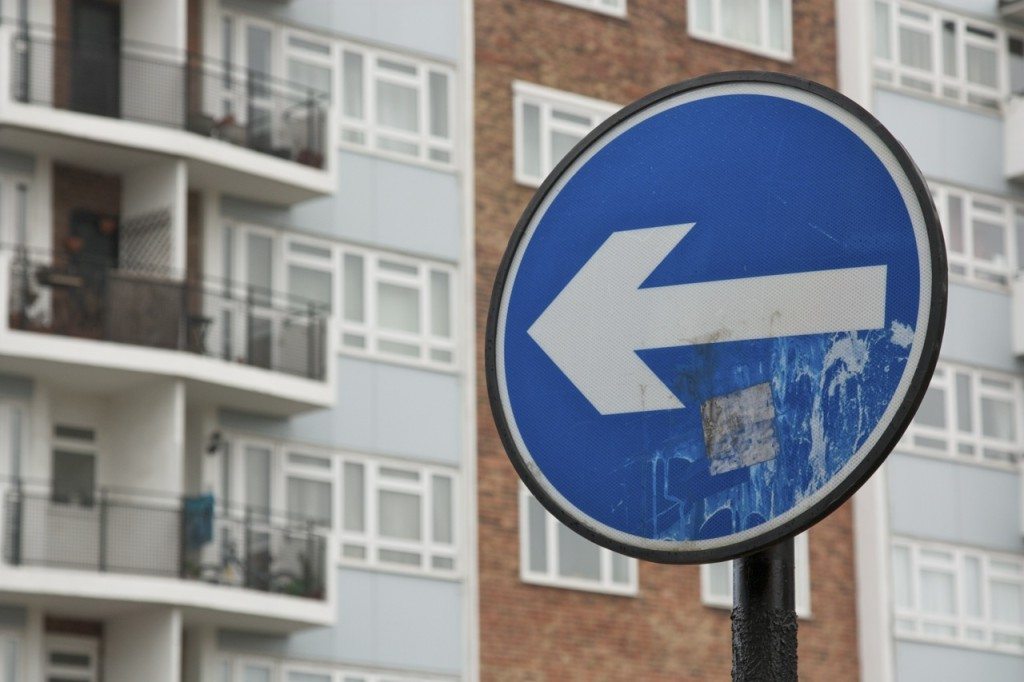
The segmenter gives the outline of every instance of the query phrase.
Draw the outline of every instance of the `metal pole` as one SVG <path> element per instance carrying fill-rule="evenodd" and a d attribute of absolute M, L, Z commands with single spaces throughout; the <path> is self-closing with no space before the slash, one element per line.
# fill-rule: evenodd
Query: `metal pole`
<path fill-rule="evenodd" d="M 764 550 L 733 562 L 734 607 L 732 612 L 733 682 L 797 682 L 797 621 L 795 611 L 794 560 L 793 539 L 789 538 Z"/>

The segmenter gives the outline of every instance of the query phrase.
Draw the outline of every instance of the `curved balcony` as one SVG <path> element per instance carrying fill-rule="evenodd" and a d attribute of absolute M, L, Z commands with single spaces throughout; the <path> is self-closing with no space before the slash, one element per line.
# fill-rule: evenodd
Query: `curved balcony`
<path fill-rule="evenodd" d="M 0 250 L 0 305 L 5 304 L 6 329 L 0 327 L 0 367 L 65 383 L 78 376 L 79 388 L 111 381 L 110 370 L 121 370 L 129 383 L 132 375 L 175 376 L 185 379 L 199 396 L 219 405 L 283 414 L 329 405 L 334 398 L 328 348 L 330 320 L 326 312 L 313 303 L 271 291 L 225 282 L 172 278 L 122 260 L 116 266 L 75 254 L 34 251 L 21 247 L 13 251 Z"/>
<path fill-rule="evenodd" d="M 209 496 L 179 498 L 155 492 L 108 488 L 82 492 L 16 481 L 8 488 L 3 505 L 3 565 L 0 569 L 0 591 L 59 598 L 71 584 L 75 595 L 113 604 L 134 601 L 175 604 L 196 612 L 248 614 L 287 626 L 314 624 L 330 617 L 327 538 L 309 520 L 285 518 L 260 509 L 225 509 Z"/>
<path fill-rule="evenodd" d="M 124 40 L 105 45 L 54 39 L 50 30 L 0 31 L 0 64 L 8 63 L 5 102 L 0 102 L 0 122 L 15 127 L 0 135 L 0 144 L 29 151 L 48 151 L 75 164 L 104 151 L 96 144 L 123 146 L 127 152 L 94 161 L 119 172 L 139 162 L 138 153 L 170 154 L 188 160 L 193 183 L 267 201 L 288 203 L 326 194 L 335 189 L 326 152 L 330 101 L 328 94 L 197 54 L 176 53 L 162 47 Z"/>

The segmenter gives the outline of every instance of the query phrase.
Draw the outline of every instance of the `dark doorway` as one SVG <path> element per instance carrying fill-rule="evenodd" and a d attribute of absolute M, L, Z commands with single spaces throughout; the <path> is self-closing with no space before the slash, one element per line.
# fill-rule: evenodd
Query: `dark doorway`
<path fill-rule="evenodd" d="M 97 0 L 74 0 L 72 8 L 71 53 L 71 97 L 70 108 L 77 111 L 118 118 L 120 111 L 120 6 Z"/>

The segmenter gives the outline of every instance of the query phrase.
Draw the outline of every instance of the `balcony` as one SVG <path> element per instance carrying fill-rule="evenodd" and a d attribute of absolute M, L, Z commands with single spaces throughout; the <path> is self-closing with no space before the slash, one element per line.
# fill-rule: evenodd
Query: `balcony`
<path fill-rule="evenodd" d="M 5 310 L 6 330 L 0 327 L 0 368 L 57 381 L 70 388 L 93 389 L 116 381 L 109 370 L 120 370 L 126 386 L 141 375 L 183 377 L 199 402 L 282 415 L 331 404 L 335 396 L 328 361 L 329 316 L 317 305 L 281 294 L 229 282 L 181 280 L 121 260 L 115 268 L 108 262 L 82 254 L 52 253 L 21 248 L 0 252 L 0 313 Z"/>
<path fill-rule="evenodd" d="M 216 619 L 216 614 L 240 614 L 269 619 L 265 625 L 289 627 L 326 622 L 330 617 L 327 538 L 308 520 L 282 518 L 260 509 L 225 509 L 214 505 L 212 497 L 178 498 L 161 493 L 123 489 L 104 489 L 82 492 L 17 481 L 8 487 L 3 504 L 3 565 L 0 569 L 0 591 L 61 599 L 67 584 L 75 585 L 74 597 L 95 599 L 111 605 L 132 601 L 181 605 L 192 616 L 204 613 Z"/>
<path fill-rule="evenodd" d="M 999 5 L 1000 14 L 1004 18 L 1009 20 L 1024 21 L 1024 0 L 1000 0 Z"/>
<path fill-rule="evenodd" d="M 189 162 L 190 184 L 277 203 L 292 203 L 334 191 L 328 148 L 329 95 L 196 54 L 175 53 L 166 48 L 124 40 L 104 45 L 54 39 L 51 32 L 12 31 L 9 27 L 0 33 L 0 65 L 6 60 L 8 86 L 0 103 L 0 123 L 12 127 L 0 133 L 0 144 L 30 152 L 47 152 L 67 162 L 101 164 L 104 171 L 124 172 L 154 153 L 184 158 Z M 110 144 L 123 148 L 120 152 L 109 150 Z"/>

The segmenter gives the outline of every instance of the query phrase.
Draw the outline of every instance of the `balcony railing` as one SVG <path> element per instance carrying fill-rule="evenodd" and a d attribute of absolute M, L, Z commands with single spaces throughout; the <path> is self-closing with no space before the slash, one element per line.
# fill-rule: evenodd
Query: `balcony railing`
<path fill-rule="evenodd" d="M 321 600 L 325 598 L 327 561 L 325 536 L 309 521 L 282 521 L 261 510 L 240 510 L 234 514 L 216 507 L 211 498 L 172 498 L 153 493 L 100 490 L 85 493 L 16 483 L 5 493 L 3 555 L 6 564 L 182 579 Z"/>
<path fill-rule="evenodd" d="M 195 54 L 171 55 L 163 48 L 128 42 L 105 45 L 66 42 L 28 32 L 20 32 L 12 36 L 11 63 L 11 96 L 15 101 L 180 129 L 321 169 L 324 163 L 328 94 Z"/>
<path fill-rule="evenodd" d="M 13 249 L 10 264 L 9 328 L 13 329 L 189 352 L 320 381 L 326 379 L 326 346 L 328 319 L 322 306 L 272 291 L 233 283 L 174 279 L 128 263 L 117 263 L 81 254 L 38 252 L 19 247 Z"/>

